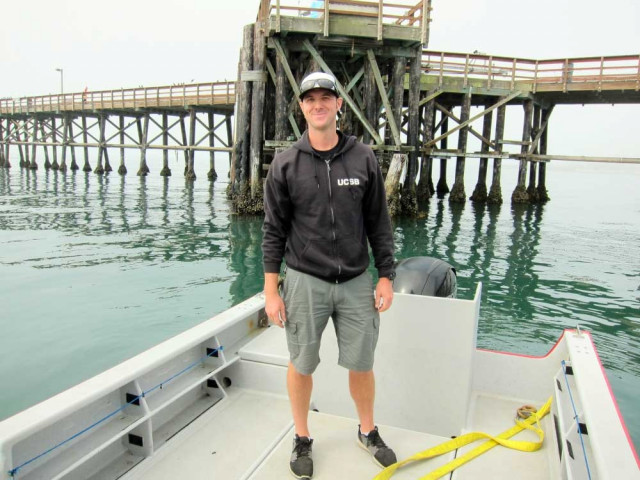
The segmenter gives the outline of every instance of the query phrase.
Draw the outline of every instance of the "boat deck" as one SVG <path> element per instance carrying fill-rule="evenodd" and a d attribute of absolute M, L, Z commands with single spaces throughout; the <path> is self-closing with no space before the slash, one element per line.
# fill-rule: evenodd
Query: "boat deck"
<path fill-rule="evenodd" d="M 152 457 L 146 460 L 123 478 L 127 480 L 172 480 L 176 478 L 203 479 L 219 478 L 230 479 L 277 480 L 291 477 L 288 466 L 293 434 L 287 397 L 249 390 L 230 388 L 228 397 L 175 436 L 171 448 L 162 448 Z M 353 480 L 374 478 L 380 469 L 356 443 L 357 420 L 318 412 L 310 412 L 310 428 L 314 436 L 314 479 Z M 542 450 L 534 453 L 524 453 L 497 447 L 445 477 L 454 480 L 479 479 L 512 479 L 513 471 L 518 471 L 520 479 L 533 480 L 553 478 L 551 472 L 553 444 L 547 443 Z M 512 426 L 514 410 L 522 403 L 482 395 L 475 398 L 474 429 L 496 434 Z M 393 448 L 401 459 L 450 439 L 443 437 L 390 426 L 381 425 L 380 429 L 386 442 Z M 457 452 L 452 452 L 440 457 L 410 465 L 398 471 L 393 478 L 397 480 L 418 478 L 453 459 Z M 513 438 L 533 441 L 537 440 L 531 432 L 524 432 Z M 547 416 L 542 424 L 545 431 L 552 432 L 552 422 Z M 461 448 L 461 453 L 477 445 Z"/>
<path fill-rule="evenodd" d="M 233 372 L 234 384 L 226 390 L 225 398 L 177 434 L 170 442 L 123 477 L 127 480 L 211 479 L 278 480 L 291 477 L 288 466 L 294 432 L 285 385 L 285 373 L 289 357 L 282 329 L 270 328 L 238 350 L 241 360 L 237 371 Z M 380 469 L 355 441 L 358 423 L 350 400 L 344 399 L 350 406 L 337 412 L 310 411 L 310 429 L 314 438 L 314 479 L 350 480 L 373 479 Z M 557 462 L 558 453 L 552 433 L 540 452 L 525 453 L 497 447 L 443 478 L 453 480 L 484 479 L 512 480 L 514 470 L 525 480 L 540 480 L 559 477 L 551 469 Z M 512 426 L 516 409 L 526 403 L 536 403 L 530 399 L 512 399 L 472 391 L 470 407 L 464 430 L 451 433 L 458 434 L 468 431 L 482 431 L 496 436 Z M 384 439 L 396 452 L 400 460 L 416 453 L 449 440 L 449 436 L 432 434 L 387 424 L 382 421 L 379 426 Z M 398 480 L 419 478 L 479 444 L 471 445 L 436 458 L 410 465 L 398 471 L 393 478 Z M 346 394 L 346 384 L 336 378 L 337 371 L 331 374 L 332 381 L 322 377 L 324 370 L 337 368 L 330 360 L 321 364 L 317 388 L 313 393 L 319 395 L 330 384 L 334 384 L 330 394 L 337 397 Z M 524 430 L 513 439 L 537 441 L 535 434 Z M 543 422 L 544 431 L 553 433 L 553 422 L 548 415 Z M 378 394 L 380 402 L 384 402 L 385 392 L 381 390 Z M 334 356 L 335 352 L 326 354 L 323 358 Z M 385 388 L 382 380 L 378 389 Z M 327 347 L 335 342 L 327 341 Z"/>

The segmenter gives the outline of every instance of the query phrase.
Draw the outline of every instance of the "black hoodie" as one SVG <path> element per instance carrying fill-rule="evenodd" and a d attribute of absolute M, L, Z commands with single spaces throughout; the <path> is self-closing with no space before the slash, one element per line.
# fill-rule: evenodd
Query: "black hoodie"
<path fill-rule="evenodd" d="M 363 273 L 369 265 L 367 238 L 372 249 L 379 277 L 388 277 L 394 270 L 393 243 L 391 224 L 387 209 L 383 176 L 372 150 L 352 136 L 341 138 L 340 146 L 326 162 L 311 148 L 306 130 L 301 139 L 290 148 L 275 157 L 269 169 L 264 188 L 263 260 L 265 273 L 279 273 L 283 256 L 288 267 L 331 282 L 344 282 Z"/>

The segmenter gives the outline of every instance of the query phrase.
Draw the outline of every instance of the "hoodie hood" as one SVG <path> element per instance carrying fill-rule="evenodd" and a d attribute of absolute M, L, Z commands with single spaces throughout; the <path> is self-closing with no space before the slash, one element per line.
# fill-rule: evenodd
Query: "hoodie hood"
<path fill-rule="evenodd" d="M 336 151 L 334 157 L 345 153 L 353 148 L 357 141 L 356 136 L 349 136 L 345 135 L 337 129 L 336 131 L 340 139 L 344 138 L 344 142 L 339 142 L 339 144 L 342 143 L 342 147 L 337 151 Z M 310 144 L 308 134 L 308 130 L 306 130 L 301 137 L 292 147 L 296 149 L 301 152 L 307 153 L 311 155 L 316 155 L 313 148 Z"/>

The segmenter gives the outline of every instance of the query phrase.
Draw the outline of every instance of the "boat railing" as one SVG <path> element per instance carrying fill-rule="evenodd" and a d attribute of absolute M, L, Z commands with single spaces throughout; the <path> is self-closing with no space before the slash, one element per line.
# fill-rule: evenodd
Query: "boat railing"
<path fill-rule="evenodd" d="M 127 448 L 132 452 L 131 461 L 138 462 L 150 455 L 182 428 L 170 420 L 176 416 L 195 418 L 226 396 L 224 371 L 239 360 L 235 345 L 260 324 L 263 313 L 264 299 L 260 296 L 254 296 L 206 321 L 118 365 L 10 418 L 0 422 L 0 479 L 19 478 L 60 478 L 77 471 L 100 455 L 111 458 L 118 449 Z"/>

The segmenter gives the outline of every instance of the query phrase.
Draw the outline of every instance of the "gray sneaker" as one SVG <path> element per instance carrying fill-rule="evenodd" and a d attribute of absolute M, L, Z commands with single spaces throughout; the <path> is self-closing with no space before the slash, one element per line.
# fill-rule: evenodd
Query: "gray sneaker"
<path fill-rule="evenodd" d="M 380 467 L 385 468 L 397 462 L 396 456 L 392 449 L 387 446 L 380 436 L 377 425 L 369 434 L 365 436 L 360 431 L 360 426 L 358 429 L 358 443 L 362 448 L 366 450 L 371 454 L 373 459 Z"/>
<path fill-rule="evenodd" d="M 292 452 L 290 462 L 290 471 L 295 478 L 302 479 L 311 479 L 313 475 L 313 461 L 311 457 L 313 440 L 307 437 L 300 437 L 296 434 L 294 439 Z"/>

